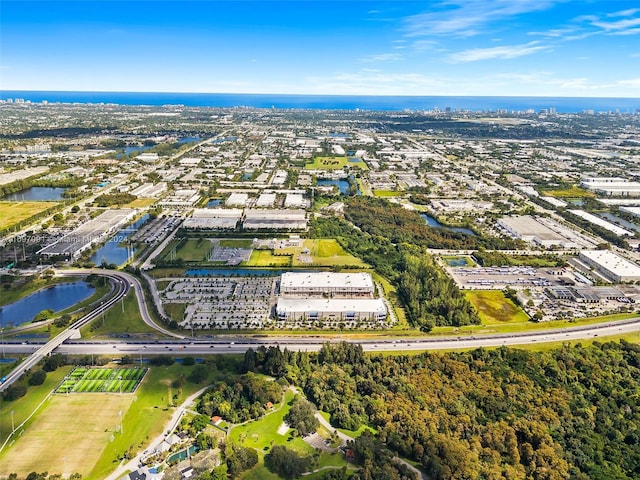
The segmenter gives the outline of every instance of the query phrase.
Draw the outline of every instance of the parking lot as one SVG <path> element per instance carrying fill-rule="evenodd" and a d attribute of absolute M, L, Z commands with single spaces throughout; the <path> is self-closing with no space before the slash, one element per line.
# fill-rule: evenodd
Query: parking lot
<path fill-rule="evenodd" d="M 163 301 L 171 303 L 186 303 L 185 318 L 180 324 L 182 328 L 207 329 L 228 329 L 261 328 L 268 319 L 275 302 L 275 293 L 277 277 L 208 277 L 206 278 L 182 278 L 172 281 L 162 293 Z"/>

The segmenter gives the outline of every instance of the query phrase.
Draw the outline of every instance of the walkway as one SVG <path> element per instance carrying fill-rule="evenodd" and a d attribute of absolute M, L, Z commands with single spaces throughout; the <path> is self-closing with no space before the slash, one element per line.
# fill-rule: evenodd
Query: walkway
<path fill-rule="evenodd" d="M 136 471 L 140 463 L 146 452 L 152 451 L 160 445 L 176 428 L 185 412 L 192 403 L 210 387 L 208 386 L 199 390 L 187 398 L 175 411 L 163 430 L 163 432 L 150 442 L 149 447 L 124 464 L 121 463 L 118 468 L 107 477 L 106 480 L 117 480 L 123 477 L 129 472 Z"/>

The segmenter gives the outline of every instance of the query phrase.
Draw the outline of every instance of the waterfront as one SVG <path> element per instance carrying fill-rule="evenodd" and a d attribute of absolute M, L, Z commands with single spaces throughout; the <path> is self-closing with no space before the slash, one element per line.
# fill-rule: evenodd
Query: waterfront
<path fill-rule="evenodd" d="M 31 322 L 36 315 L 42 311 L 47 309 L 57 312 L 63 310 L 88 298 L 94 291 L 94 287 L 83 281 L 78 282 L 59 284 L 39 290 L 13 303 L 0 308 L 0 326 L 4 327 L 8 325 L 17 326 L 26 323 Z"/>
<path fill-rule="evenodd" d="M 24 190 L 10 194 L 2 198 L 2 201 L 59 201 L 64 199 L 63 194 L 68 189 L 57 187 L 31 187 Z"/>

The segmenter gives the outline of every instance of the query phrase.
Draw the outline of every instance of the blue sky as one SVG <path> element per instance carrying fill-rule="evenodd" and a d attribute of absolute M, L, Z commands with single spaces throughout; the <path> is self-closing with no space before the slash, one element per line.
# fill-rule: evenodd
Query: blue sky
<path fill-rule="evenodd" d="M 403 95 L 508 95 L 640 97 L 640 3 L 636 0 L 540 0 L 344 1 L 205 1 L 22 1 L 0 0 L 0 88 L 7 90 L 56 90 Z"/>

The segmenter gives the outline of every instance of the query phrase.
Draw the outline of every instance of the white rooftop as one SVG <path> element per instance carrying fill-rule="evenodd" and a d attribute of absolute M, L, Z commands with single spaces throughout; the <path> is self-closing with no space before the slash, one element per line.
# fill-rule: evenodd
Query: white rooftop
<path fill-rule="evenodd" d="M 363 272 L 353 273 L 317 272 L 284 272 L 281 277 L 281 289 L 302 288 L 327 288 L 329 287 L 334 289 L 345 288 L 349 289 L 354 288 L 366 288 L 373 292 L 374 286 L 371 275 Z"/>
<path fill-rule="evenodd" d="M 363 298 L 349 299 L 335 298 L 329 299 L 289 298 L 279 298 L 277 304 L 277 311 L 290 313 L 295 312 L 303 313 L 304 312 L 370 312 L 384 315 L 387 311 L 383 300 L 379 298 L 373 299 L 361 299 Z"/>
<path fill-rule="evenodd" d="M 584 250 L 579 253 L 583 256 L 600 265 L 621 278 L 628 277 L 640 277 L 640 268 L 639 266 L 608 250 Z"/>

